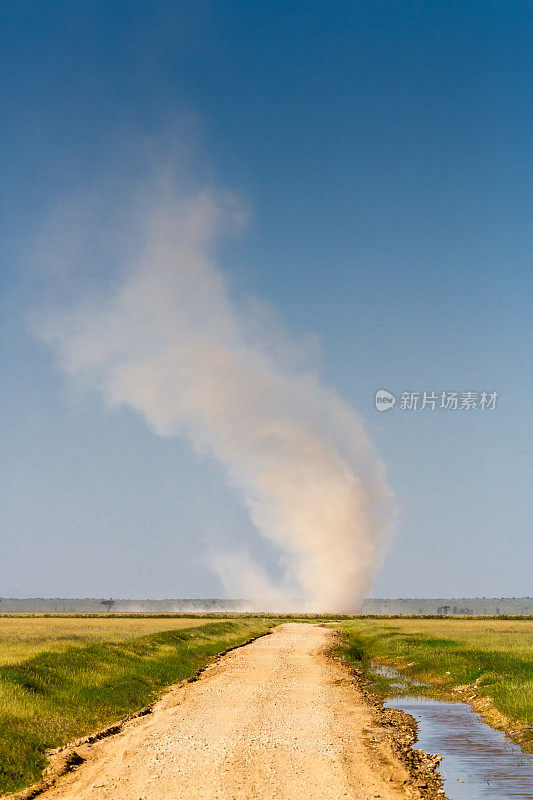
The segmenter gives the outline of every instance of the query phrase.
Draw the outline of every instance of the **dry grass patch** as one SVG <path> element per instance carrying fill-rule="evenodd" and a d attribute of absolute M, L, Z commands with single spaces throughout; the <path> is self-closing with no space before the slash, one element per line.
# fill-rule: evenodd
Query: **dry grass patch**
<path fill-rule="evenodd" d="M 132 617 L 102 615 L 97 617 L 92 616 L 14 615 L 0 616 L 0 665 L 14 663 L 29 658 L 45 650 L 52 652 L 65 651 L 73 647 L 82 647 L 91 642 L 120 642 L 132 638 L 162 631 L 200 626 L 212 621 L 206 617 L 183 618 L 138 616 Z"/>

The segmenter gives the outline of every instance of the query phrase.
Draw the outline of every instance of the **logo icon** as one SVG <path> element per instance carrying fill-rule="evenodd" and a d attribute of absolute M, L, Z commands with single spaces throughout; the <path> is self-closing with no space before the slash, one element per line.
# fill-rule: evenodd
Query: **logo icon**
<path fill-rule="evenodd" d="M 376 392 L 375 397 L 375 406 L 377 410 L 381 412 L 389 410 L 393 408 L 396 402 L 395 396 L 391 393 L 384 389 L 381 389 Z"/>

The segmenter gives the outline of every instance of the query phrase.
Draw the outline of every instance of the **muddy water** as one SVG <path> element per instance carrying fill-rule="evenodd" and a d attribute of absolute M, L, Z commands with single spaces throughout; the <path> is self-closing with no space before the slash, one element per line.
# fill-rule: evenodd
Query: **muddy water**
<path fill-rule="evenodd" d="M 452 800 L 533 800 L 533 755 L 523 753 L 521 748 L 509 741 L 505 735 L 491 728 L 465 704 L 439 701 L 424 697 L 414 697 L 398 696 L 386 701 L 385 706 L 399 709 L 412 715 L 418 722 L 418 747 L 429 753 L 439 753 L 444 757 L 439 768 L 444 779 L 446 796 Z"/>

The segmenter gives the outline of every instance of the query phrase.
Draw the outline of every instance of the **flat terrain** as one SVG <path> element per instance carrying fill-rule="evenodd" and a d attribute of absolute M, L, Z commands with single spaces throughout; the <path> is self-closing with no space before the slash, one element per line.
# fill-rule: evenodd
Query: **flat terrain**
<path fill-rule="evenodd" d="M 119 618 L 2 618 L 0 622 L 1 641 L 0 654 L 0 794 L 37 782 L 47 762 L 46 752 L 106 726 L 154 702 L 166 687 L 190 677 L 220 652 L 267 632 L 271 623 L 260 618 L 226 620 Z"/>
<path fill-rule="evenodd" d="M 172 784 L 176 774 L 192 798 L 354 797 L 366 800 L 420 796 L 416 787 L 428 783 L 424 796 L 436 796 L 438 785 L 430 773 L 431 759 L 411 753 L 414 725 L 398 712 L 384 712 L 365 693 L 361 673 L 348 671 L 339 654 L 373 679 L 372 661 L 395 665 L 405 676 L 426 682 L 424 693 L 469 702 L 494 726 L 507 731 L 526 749 L 531 749 L 533 620 L 500 619 L 347 618 L 334 620 L 285 621 L 274 633 L 229 653 L 207 669 L 197 682 L 176 687 L 219 654 L 263 634 L 283 620 L 266 617 L 123 617 L 101 616 L 0 617 L 0 792 L 12 792 L 39 781 L 50 749 L 68 746 L 52 759 L 58 771 L 74 751 L 85 763 L 45 796 L 65 799 L 111 797 L 145 800 L 157 797 L 188 798 Z M 88 747 L 68 744 L 113 724 L 115 735 Z M 156 701 L 154 712 L 117 726 L 116 722 Z M 383 676 L 372 687 L 372 693 L 398 693 Z M 339 628 L 345 641 L 335 658 L 324 652 L 334 646 Z M 210 774 L 204 790 L 193 782 Z M 394 756 L 409 764 L 410 778 Z M 103 785 L 90 783 L 104 771 Z M 135 794 L 135 780 L 144 791 Z M 286 782 L 292 794 L 284 794 Z"/>
<path fill-rule="evenodd" d="M 60 652 L 76 646 L 83 647 L 89 643 L 108 642 L 124 642 L 132 638 L 164 631 L 201 626 L 214 620 L 205 617 L 185 618 L 159 617 L 110 617 L 103 614 L 96 617 L 70 616 L 0 616 L 0 665 L 16 663 L 29 658 L 45 650 L 49 652 Z"/>
<path fill-rule="evenodd" d="M 369 672 L 370 661 L 393 665 L 408 677 L 428 684 L 423 693 L 443 698 L 467 701 L 488 720 L 490 724 L 507 732 L 529 752 L 533 747 L 533 619 L 488 619 L 448 618 L 418 619 L 414 618 L 360 619 L 341 621 L 337 626 L 343 630 L 346 638 L 348 657 Z M 387 693 L 387 681 L 381 678 L 381 690 Z M 419 689 L 413 688 L 413 693 L 419 693 Z"/>
<path fill-rule="evenodd" d="M 341 798 L 395 800 L 409 796 L 404 785 L 407 774 L 372 721 L 372 712 L 344 665 L 326 655 L 326 649 L 336 641 L 334 632 L 318 625 L 288 623 L 276 628 L 272 634 L 230 653 L 206 669 L 198 681 L 168 692 L 150 715 L 128 722 L 119 734 L 75 749 L 84 762 L 74 771 L 63 776 L 54 787 L 42 795 L 43 800 L 98 800 L 111 797 L 115 800 L 210 800 L 215 798 L 237 800 L 337 800 Z"/>

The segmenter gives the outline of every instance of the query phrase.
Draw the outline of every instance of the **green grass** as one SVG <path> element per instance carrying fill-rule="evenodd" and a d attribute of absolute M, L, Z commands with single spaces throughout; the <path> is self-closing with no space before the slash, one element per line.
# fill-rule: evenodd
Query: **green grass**
<path fill-rule="evenodd" d="M 103 614 L 95 615 L 16 615 L 0 615 L 0 666 L 9 663 L 15 663 L 28 659 L 44 650 L 57 652 L 69 650 L 74 647 L 84 647 L 90 642 L 121 642 L 131 638 L 176 628 L 190 628 L 210 622 L 213 618 L 201 617 L 188 618 L 167 616 L 125 615 L 115 616 Z"/>
<path fill-rule="evenodd" d="M 422 693 L 444 698 L 462 699 L 472 697 L 476 708 L 484 713 L 489 722 L 514 733 L 514 737 L 530 752 L 533 748 L 533 620 L 473 619 L 396 619 L 342 621 L 339 625 L 344 634 L 344 655 L 372 677 L 371 661 L 396 667 L 406 678 L 430 684 Z M 385 678 L 376 678 L 374 688 L 378 693 L 391 694 L 393 690 Z M 421 690 L 415 686 L 404 690 L 412 694 L 420 694 Z"/>
<path fill-rule="evenodd" d="M 69 636 L 80 621 L 72 618 L 54 618 L 54 636 L 50 635 L 53 626 L 42 626 L 42 618 L 33 619 L 36 629 L 31 636 L 31 627 L 21 620 L 21 642 L 17 638 L 16 624 L 2 639 L 1 632 L 5 618 L 0 618 L 0 793 L 11 792 L 38 780 L 46 763 L 46 750 L 69 742 L 114 722 L 152 702 L 164 687 L 190 677 L 218 653 L 268 631 L 273 621 L 260 618 L 249 618 L 216 621 L 200 624 L 195 620 L 159 619 L 157 623 L 164 623 L 165 630 L 153 620 L 97 619 L 93 628 L 77 629 L 77 639 L 67 647 L 61 636 Z"/>

